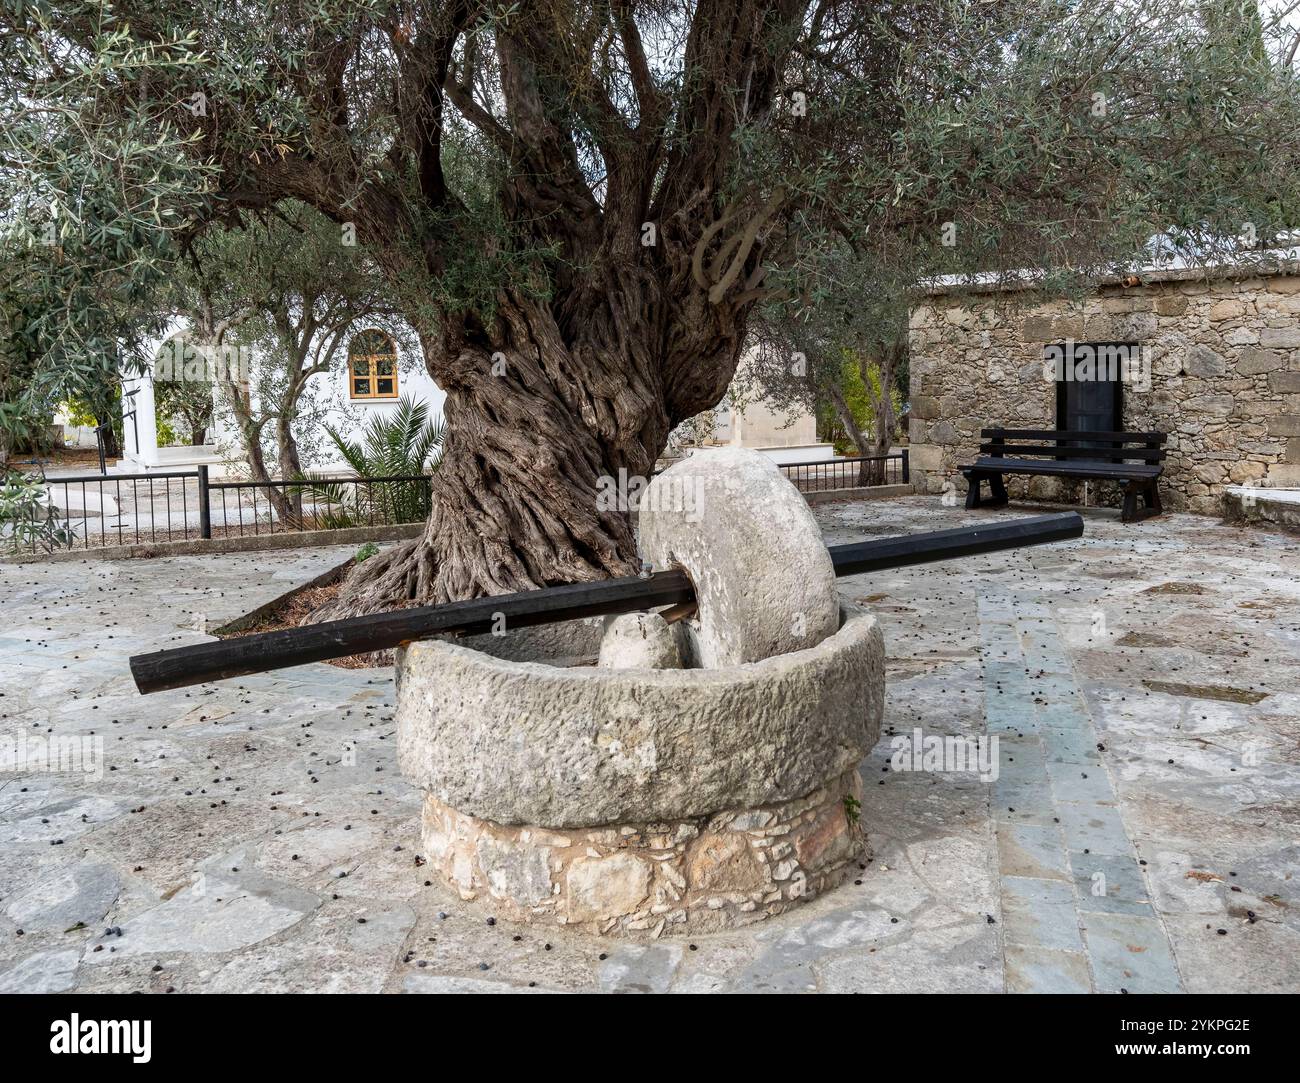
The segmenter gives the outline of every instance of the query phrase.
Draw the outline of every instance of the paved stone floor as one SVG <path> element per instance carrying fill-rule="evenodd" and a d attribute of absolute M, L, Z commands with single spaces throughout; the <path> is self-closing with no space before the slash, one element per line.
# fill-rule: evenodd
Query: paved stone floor
<path fill-rule="evenodd" d="M 789 914 L 732 934 L 646 943 L 589 940 L 558 930 L 486 923 L 491 912 L 463 904 L 420 869 L 416 797 L 395 771 L 391 675 L 319 665 L 144 698 L 134 692 L 125 663 L 129 653 L 201 640 L 196 628 L 237 616 L 347 557 L 346 549 L 0 567 L 0 752 L 23 745 L 28 771 L 0 771 L 0 991 L 514 991 L 1294 991 L 1300 988 L 1300 911 L 1292 879 L 1300 868 L 1300 543 L 1182 515 L 1127 527 L 1098 511 L 1083 542 L 841 580 L 844 595 L 866 601 L 884 621 L 890 664 L 885 736 L 863 768 L 872 859 L 858 879 Z M 828 543 L 1029 513 L 1027 508 L 973 513 L 917 498 L 818 507 Z M 966 770 L 892 771 L 893 740 L 921 734 L 999 738 L 996 781 Z M 32 771 L 33 756 L 58 737 L 85 753 L 78 770 Z"/>

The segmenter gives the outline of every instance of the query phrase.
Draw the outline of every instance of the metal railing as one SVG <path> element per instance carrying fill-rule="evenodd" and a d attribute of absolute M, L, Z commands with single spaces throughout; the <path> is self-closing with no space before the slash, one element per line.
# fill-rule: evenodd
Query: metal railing
<path fill-rule="evenodd" d="M 54 527 L 44 548 L 85 549 L 223 537 L 238 537 L 357 526 L 377 526 L 424 521 L 431 506 L 430 475 L 413 475 L 373 478 L 330 477 L 296 481 L 209 481 L 207 465 L 190 471 L 43 478 L 46 500 L 43 513 Z M 36 552 L 43 546 L 33 538 L 21 550 Z M 0 537 L 0 551 L 10 547 L 10 539 Z"/>
<path fill-rule="evenodd" d="M 210 481 L 206 465 L 191 471 L 44 478 L 47 514 L 58 538 L 45 548 L 93 548 L 223 537 L 242 537 L 361 526 L 384 526 L 424 521 L 431 509 L 431 478 L 428 474 L 381 477 L 326 477 L 292 481 Z M 908 451 L 902 453 L 777 465 L 801 492 L 813 493 L 909 482 Z M 37 541 L 24 545 L 24 551 L 38 551 Z"/>
<path fill-rule="evenodd" d="M 803 493 L 819 492 L 908 483 L 910 479 L 909 452 L 903 448 L 900 453 L 877 456 L 858 456 L 804 463 L 779 464 L 778 469 Z"/>
<path fill-rule="evenodd" d="M 366 526 L 384 526 L 425 521 L 431 508 L 431 478 L 428 474 L 375 477 L 324 477 L 301 481 L 274 480 L 266 483 L 250 481 L 212 482 L 206 485 L 212 514 L 219 517 L 225 537 Z M 233 516 L 229 509 L 232 502 L 237 511 Z"/>

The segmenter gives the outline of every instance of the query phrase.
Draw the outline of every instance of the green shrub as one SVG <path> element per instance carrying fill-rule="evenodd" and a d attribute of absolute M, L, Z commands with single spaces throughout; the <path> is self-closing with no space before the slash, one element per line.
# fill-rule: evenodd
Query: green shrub
<path fill-rule="evenodd" d="M 72 545 L 75 535 L 66 521 L 59 517 L 47 494 L 44 480 L 38 476 L 10 470 L 0 482 L 0 542 L 9 552 L 31 551 L 39 548 L 47 552 Z"/>

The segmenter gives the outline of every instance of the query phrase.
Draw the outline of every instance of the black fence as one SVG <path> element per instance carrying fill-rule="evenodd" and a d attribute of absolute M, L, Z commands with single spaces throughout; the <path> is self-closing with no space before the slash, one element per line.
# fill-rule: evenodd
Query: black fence
<path fill-rule="evenodd" d="M 430 476 L 418 475 L 373 478 L 341 477 L 289 482 L 209 481 L 207 466 L 199 466 L 195 471 L 43 478 L 46 501 L 20 533 L 0 537 L 0 549 L 28 551 L 106 547 L 199 539 L 285 533 L 308 530 L 387 525 L 424 521 L 431 504 Z"/>
<path fill-rule="evenodd" d="M 432 507 L 430 475 L 319 478 L 303 481 L 210 481 L 206 465 L 193 471 L 45 478 L 46 502 L 18 534 L 0 527 L 0 549 L 28 551 L 106 547 L 220 537 L 239 537 L 364 526 L 384 526 L 424 521 Z M 782 465 L 778 467 L 802 492 L 811 493 L 909 482 L 908 451 L 895 454 Z"/>
<path fill-rule="evenodd" d="M 794 464 L 782 464 L 777 467 L 801 492 L 808 493 L 908 483 L 910 479 L 909 454 L 907 448 L 898 453 L 879 456 L 861 456 Z"/>

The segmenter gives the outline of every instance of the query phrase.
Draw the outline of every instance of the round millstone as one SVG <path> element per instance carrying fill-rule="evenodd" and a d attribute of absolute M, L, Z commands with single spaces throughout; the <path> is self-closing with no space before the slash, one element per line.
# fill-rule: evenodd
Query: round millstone
<path fill-rule="evenodd" d="M 659 570 L 680 566 L 690 575 L 697 594 L 698 616 L 687 623 L 693 642 L 692 661 L 705 669 L 742 664 L 813 647 L 839 628 L 839 609 L 833 564 L 806 500 L 767 456 L 742 448 L 701 449 L 654 478 L 641 498 L 638 524 L 640 553 Z"/>
<path fill-rule="evenodd" d="M 879 625 L 865 610 L 839 603 L 833 565 L 803 498 L 765 457 L 737 449 L 700 453 L 656 478 L 640 504 L 642 552 L 658 567 L 682 566 L 694 581 L 698 616 L 669 625 L 660 614 L 631 614 L 464 639 L 418 641 L 397 652 L 398 760 L 404 775 L 424 790 L 423 841 L 426 862 L 468 900 L 484 901 L 493 916 L 565 925 L 601 935 L 656 935 L 730 928 L 762 919 L 834 886 L 854 868 L 864 848 L 858 766 L 879 738 L 884 694 L 884 645 Z"/>

